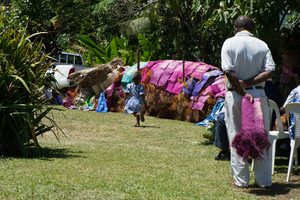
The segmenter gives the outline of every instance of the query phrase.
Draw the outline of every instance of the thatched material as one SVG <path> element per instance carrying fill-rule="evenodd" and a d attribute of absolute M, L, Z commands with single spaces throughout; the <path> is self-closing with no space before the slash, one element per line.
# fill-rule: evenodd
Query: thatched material
<path fill-rule="evenodd" d="M 83 70 L 70 74 L 70 76 L 74 81 L 75 85 L 77 85 L 82 88 L 91 87 L 96 84 L 98 84 L 107 80 L 110 74 L 120 66 L 123 66 L 124 62 L 122 59 L 116 57 L 115 59 L 108 63 L 95 66 L 94 68 Z"/>

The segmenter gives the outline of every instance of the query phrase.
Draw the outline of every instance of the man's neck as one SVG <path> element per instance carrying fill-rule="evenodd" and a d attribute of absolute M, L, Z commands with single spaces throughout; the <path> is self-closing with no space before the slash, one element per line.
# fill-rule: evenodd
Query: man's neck
<path fill-rule="evenodd" d="M 243 30 L 239 32 L 246 32 L 252 34 L 250 31 L 246 30 Z"/>

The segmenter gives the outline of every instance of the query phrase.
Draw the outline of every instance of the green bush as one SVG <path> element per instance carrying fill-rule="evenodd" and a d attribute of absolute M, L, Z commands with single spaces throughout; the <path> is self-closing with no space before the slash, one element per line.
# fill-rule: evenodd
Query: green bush
<path fill-rule="evenodd" d="M 41 92 L 43 88 L 43 83 L 47 84 L 45 73 L 51 63 L 47 63 L 46 59 L 48 55 L 43 53 L 42 49 L 43 45 L 41 41 L 31 41 L 37 34 L 27 36 L 24 29 L 6 30 L 1 20 L 0 23 L 0 28 L 5 31 L 0 32 L 0 107 L 0 142 L 3 152 L 13 152 L 21 150 L 24 155 L 28 155 L 28 148 L 33 144 L 38 150 L 39 148 L 37 136 L 47 131 L 51 130 L 55 123 L 52 119 L 45 115 L 54 108 L 45 106 L 46 101 L 41 100 Z M 46 117 L 52 122 L 51 126 L 48 126 L 42 123 L 42 119 Z"/>

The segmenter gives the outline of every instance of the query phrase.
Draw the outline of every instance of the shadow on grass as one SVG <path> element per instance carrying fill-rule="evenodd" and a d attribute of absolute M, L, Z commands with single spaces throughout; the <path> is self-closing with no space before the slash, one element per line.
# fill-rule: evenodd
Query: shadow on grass
<path fill-rule="evenodd" d="M 286 184 L 278 183 L 273 183 L 272 187 L 268 188 L 269 189 L 260 188 L 256 185 L 250 186 L 248 193 L 257 195 L 258 196 L 270 196 L 275 197 L 275 196 L 288 194 L 292 189 L 297 189 L 300 187 L 300 183 L 295 183 L 291 182 Z"/>
<path fill-rule="evenodd" d="M 47 160 L 51 161 L 52 159 L 57 158 L 66 158 L 85 157 L 80 154 L 82 154 L 85 152 L 81 151 L 73 151 L 65 148 L 61 149 L 55 149 L 46 147 L 44 148 L 36 149 L 32 148 L 28 149 L 28 155 L 27 157 L 23 155 L 21 151 L 5 152 L 3 157 L 1 158 L 19 158 L 34 159 L 39 158 L 37 159 Z"/>
<path fill-rule="evenodd" d="M 157 126 L 152 126 L 142 125 L 138 127 L 134 127 L 137 128 L 162 128 Z"/>
<path fill-rule="evenodd" d="M 215 144 L 214 143 L 214 141 L 208 140 L 203 141 L 205 142 L 200 142 L 199 145 L 205 145 L 206 146 Z"/>

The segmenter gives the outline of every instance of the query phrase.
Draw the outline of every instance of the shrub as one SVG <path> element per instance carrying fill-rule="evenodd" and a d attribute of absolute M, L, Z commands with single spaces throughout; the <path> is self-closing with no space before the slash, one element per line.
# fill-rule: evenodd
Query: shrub
<path fill-rule="evenodd" d="M 31 41 L 36 34 L 29 36 L 26 35 L 25 29 L 5 30 L 3 23 L 0 20 L 0 28 L 5 31 L 0 32 L 0 107 L 0 144 L 4 152 L 13 152 L 21 150 L 24 155 L 28 155 L 28 149 L 33 143 L 37 150 L 39 148 L 37 136 L 47 131 L 51 130 L 53 126 L 56 126 L 55 122 L 50 118 L 45 115 L 54 108 L 45 106 L 46 102 L 41 99 L 41 92 L 44 84 L 48 84 L 46 77 L 44 75 L 50 64 L 45 61 L 48 55 L 43 53 L 42 48 L 43 46 L 41 41 Z M 49 119 L 53 123 L 49 126 L 41 121 L 45 118 Z"/>

